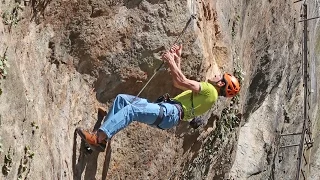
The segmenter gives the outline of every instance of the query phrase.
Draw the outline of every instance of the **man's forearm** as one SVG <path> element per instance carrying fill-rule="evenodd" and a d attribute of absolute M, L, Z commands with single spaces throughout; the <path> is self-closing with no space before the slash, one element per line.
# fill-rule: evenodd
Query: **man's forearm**
<path fill-rule="evenodd" d="M 182 90 L 191 90 L 194 92 L 198 93 L 200 90 L 200 83 L 196 81 L 188 79 L 185 76 L 182 72 L 180 67 L 177 66 L 180 66 L 180 59 L 175 59 L 174 54 L 173 54 L 168 51 L 164 53 L 162 57 L 168 64 L 171 71 L 171 75 L 173 79 L 174 86 Z"/>
<path fill-rule="evenodd" d="M 179 86 L 180 90 L 181 88 L 186 89 L 181 86 L 181 81 L 182 83 L 185 79 L 186 78 L 182 72 L 180 66 L 179 68 L 180 64 L 181 63 L 177 63 L 173 61 L 171 61 L 167 64 L 169 64 L 169 67 L 171 71 L 171 73 L 173 80 L 174 84 Z"/>
<path fill-rule="evenodd" d="M 181 62 L 181 58 L 179 56 L 178 59 L 176 62 L 176 64 L 179 70 L 181 71 L 181 64 L 180 66 Z"/>
<path fill-rule="evenodd" d="M 187 88 L 180 85 L 180 83 L 178 83 L 176 78 L 173 77 L 172 80 L 173 78 L 173 83 L 176 88 L 183 90 L 187 90 Z M 181 60 L 180 62 L 180 58 L 179 56 L 179 60 L 175 61 L 175 63 L 180 73 L 183 74 L 181 68 L 180 64 Z"/>

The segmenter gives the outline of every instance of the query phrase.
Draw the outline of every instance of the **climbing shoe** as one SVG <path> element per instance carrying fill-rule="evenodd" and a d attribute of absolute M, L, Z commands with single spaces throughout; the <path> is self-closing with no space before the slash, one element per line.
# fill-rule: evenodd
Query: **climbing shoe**
<path fill-rule="evenodd" d="M 76 128 L 76 132 L 78 133 L 82 140 L 84 140 L 93 150 L 101 152 L 104 152 L 106 147 L 106 143 L 105 141 L 102 143 L 98 143 L 98 137 L 96 133 L 89 132 L 85 130 L 84 130 L 81 128 Z"/>

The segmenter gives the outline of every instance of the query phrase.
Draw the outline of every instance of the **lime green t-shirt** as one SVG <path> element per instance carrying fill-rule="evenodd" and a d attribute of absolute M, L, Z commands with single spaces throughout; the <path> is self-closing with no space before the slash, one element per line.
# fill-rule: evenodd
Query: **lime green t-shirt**
<path fill-rule="evenodd" d="M 218 98 L 218 93 L 215 87 L 211 84 L 207 82 L 200 82 L 201 89 L 199 93 L 194 93 L 193 95 L 194 113 L 195 117 L 203 114 L 211 108 Z M 184 116 L 183 120 L 188 120 L 194 118 L 192 114 L 192 110 L 191 97 L 192 92 L 191 90 L 187 90 L 172 98 L 178 101 L 182 104 L 184 112 Z"/>

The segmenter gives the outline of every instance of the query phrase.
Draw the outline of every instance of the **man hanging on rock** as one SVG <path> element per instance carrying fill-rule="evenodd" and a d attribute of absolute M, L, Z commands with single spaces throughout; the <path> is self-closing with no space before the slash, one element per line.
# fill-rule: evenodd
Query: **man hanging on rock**
<path fill-rule="evenodd" d="M 218 96 L 231 97 L 235 96 L 240 91 L 240 86 L 237 78 L 227 73 L 223 74 L 222 76 L 208 82 L 199 82 L 186 78 L 182 72 L 180 67 L 182 46 L 174 45 L 171 49 L 167 51 L 162 55 L 162 59 L 167 63 L 171 71 L 174 86 L 184 91 L 172 99 L 171 99 L 166 96 L 162 96 L 156 103 L 150 102 L 146 99 L 126 94 L 119 94 L 114 101 L 113 105 L 108 113 L 105 117 L 104 122 L 97 132 L 89 132 L 81 128 L 77 128 L 76 131 L 84 141 L 95 149 L 101 152 L 105 150 L 107 140 L 110 140 L 115 134 L 129 125 L 132 121 L 136 121 L 150 125 L 162 129 L 168 129 L 177 125 L 179 121 L 187 121 L 193 119 L 190 124 L 194 129 L 201 125 L 202 121 L 194 117 L 202 115 L 211 108 L 218 98 Z"/>

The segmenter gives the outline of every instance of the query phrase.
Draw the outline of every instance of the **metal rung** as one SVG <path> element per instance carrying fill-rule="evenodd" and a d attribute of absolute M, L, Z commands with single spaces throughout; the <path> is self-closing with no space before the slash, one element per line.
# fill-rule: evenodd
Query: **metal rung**
<path fill-rule="evenodd" d="M 301 144 L 295 144 L 291 145 L 282 146 L 279 148 L 283 148 L 292 147 L 299 146 Z"/>
<path fill-rule="evenodd" d="M 304 0 L 298 0 L 293 2 L 296 3 Z"/>
<path fill-rule="evenodd" d="M 286 136 L 295 135 L 299 135 L 303 133 L 300 132 L 298 133 L 292 133 L 284 134 L 280 134 L 280 136 Z"/>
<path fill-rule="evenodd" d="M 299 144 L 294 144 L 290 145 L 280 146 L 280 148 L 294 147 L 299 146 L 301 145 Z M 312 144 L 311 145 L 313 145 L 313 142 L 308 142 L 303 144 L 308 146 L 309 149 L 309 147 L 308 145 Z M 313 146 L 310 146 L 311 147 Z"/>
<path fill-rule="evenodd" d="M 316 17 L 305 19 L 298 21 L 299 22 L 307 21 L 315 19 L 320 18 L 320 16 L 318 17 Z"/>

